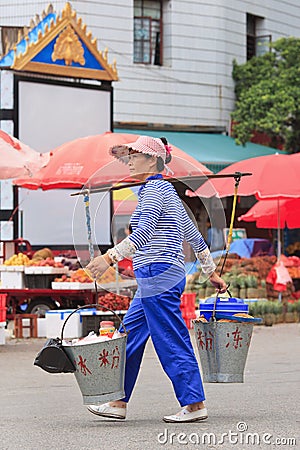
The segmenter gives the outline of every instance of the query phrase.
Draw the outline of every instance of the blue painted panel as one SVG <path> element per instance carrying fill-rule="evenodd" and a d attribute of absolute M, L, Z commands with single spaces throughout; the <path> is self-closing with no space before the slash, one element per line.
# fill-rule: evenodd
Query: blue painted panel
<path fill-rule="evenodd" d="M 64 60 L 57 60 L 54 62 L 52 61 L 51 56 L 54 50 L 54 46 L 56 42 L 57 38 L 56 38 L 51 42 L 37 55 L 32 59 L 32 62 L 36 62 L 41 63 L 56 65 L 68 67 L 75 67 L 88 69 L 99 70 L 104 70 L 104 69 L 87 47 L 82 40 L 78 38 L 84 49 L 84 54 L 85 62 L 84 66 L 79 63 L 72 62 L 70 66 L 66 65 Z"/>

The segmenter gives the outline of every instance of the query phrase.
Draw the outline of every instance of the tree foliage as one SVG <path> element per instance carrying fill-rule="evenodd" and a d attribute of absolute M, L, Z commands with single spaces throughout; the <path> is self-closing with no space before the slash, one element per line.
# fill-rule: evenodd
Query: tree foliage
<path fill-rule="evenodd" d="M 284 143 L 285 150 L 292 153 L 300 151 L 300 39 L 291 37 L 279 39 L 271 45 L 271 51 L 261 56 L 254 57 L 245 63 L 240 65 L 234 60 L 233 67 L 233 78 L 235 82 L 235 91 L 237 99 L 236 108 L 232 115 L 234 123 L 234 132 L 237 143 L 243 145 L 250 140 L 255 131 L 264 133 L 270 137 L 271 143 L 278 142 L 279 137 Z"/>

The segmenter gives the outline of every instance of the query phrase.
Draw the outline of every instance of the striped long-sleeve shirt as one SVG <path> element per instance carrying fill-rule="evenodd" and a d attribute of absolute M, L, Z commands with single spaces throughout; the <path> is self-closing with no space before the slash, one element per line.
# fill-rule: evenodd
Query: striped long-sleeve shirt
<path fill-rule="evenodd" d="M 162 179 L 162 175 L 156 175 L 148 178 L 149 181 L 140 189 L 138 197 L 138 205 L 131 218 L 132 233 L 128 238 L 135 248 L 135 252 L 133 256 L 133 265 L 134 269 L 156 262 L 170 263 L 184 268 L 183 243 L 184 239 L 191 244 L 193 249 L 203 266 L 207 265 L 207 258 L 209 258 L 209 268 L 206 272 L 213 272 L 216 266 L 212 265 L 210 254 L 207 246 L 201 234 L 188 215 L 172 184 Z"/>

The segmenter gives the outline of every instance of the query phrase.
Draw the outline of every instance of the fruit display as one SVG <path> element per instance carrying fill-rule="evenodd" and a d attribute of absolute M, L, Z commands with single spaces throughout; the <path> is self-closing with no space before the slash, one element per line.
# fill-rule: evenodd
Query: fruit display
<path fill-rule="evenodd" d="M 55 282 L 72 282 L 89 283 L 94 281 L 92 276 L 90 275 L 88 269 L 81 268 L 74 271 L 70 271 L 69 274 L 55 279 Z M 109 267 L 106 272 L 97 279 L 97 283 L 101 285 L 109 283 L 116 283 L 116 272 L 113 267 Z M 120 278 L 119 281 L 127 281 Z"/>
<path fill-rule="evenodd" d="M 48 257 L 45 259 L 33 259 L 28 261 L 27 266 L 43 267 L 47 266 L 48 267 L 62 268 L 65 266 L 60 262 L 55 262 L 54 258 Z"/>
<path fill-rule="evenodd" d="M 32 260 L 40 261 L 38 260 L 43 260 L 48 258 L 53 259 L 54 257 L 52 251 L 48 248 L 44 248 L 39 250 L 37 250 L 34 254 L 33 253 Z"/>
<path fill-rule="evenodd" d="M 99 308 L 101 311 L 101 305 L 108 308 L 112 310 L 126 310 L 129 308 L 130 298 L 127 296 L 118 295 L 113 293 L 107 293 L 98 297 L 98 302 L 100 306 Z M 105 311 L 105 308 L 102 309 Z"/>
<path fill-rule="evenodd" d="M 97 279 L 97 283 L 99 284 L 112 283 L 116 281 L 116 272 L 114 268 L 113 267 L 109 267 L 104 274 L 103 274 L 98 278 Z"/>
<path fill-rule="evenodd" d="M 286 250 L 289 255 L 293 255 L 300 256 L 300 243 L 299 241 L 289 245 L 286 249 Z"/>
<path fill-rule="evenodd" d="M 55 278 L 54 282 L 66 282 L 70 283 L 74 282 L 79 283 L 93 283 L 93 279 L 85 269 L 81 268 L 73 272 L 71 272 L 67 275 L 62 275 L 61 277 Z"/>
<path fill-rule="evenodd" d="M 272 284 L 265 282 L 270 271 L 275 264 L 277 260 L 276 256 L 260 256 L 249 258 L 241 258 L 236 255 L 229 254 L 224 267 L 222 277 L 226 283 L 230 283 L 229 291 L 233 297 L 248 298 L 278 298 L 278 292 L 274 290 Z M 200 272 L 197 272 L 187 277 L 186 292 L 196 292 L 199 298 L 205 298 L 215 294 L 215 290 L 206 279 L 202 276 Z M 293 280 L 300 278 L 300 258 L 296 256 L 287 257 L 281 254 L 281 259 Z M 294 289 L 292 283 L 287 283 L 287 289 L 281 294 L 285 298 L 290 298 Z M 222 267 L 223 260 L 214 260 L 218 268 Z"/>
<path fill-rule="evenodd" d="M 27 255 L 26 255 L 22 253 L 18 253 L 13 255 L 8 259 L 4 261 L 4 265 L 7 266 L 15 266 L 28 265 L 30 262 L 30 260 Z"/>
<path fill-rule="evenodd" d="M 65 258 L 61 260 L 61 262 L 64 266 L 69 268 L 70 271 L 76 271 L 76 270 L 81 268 L 81 265 L 79 260 L 74 258 L 68 259 L 69 258 Z"/>
<path fill-rule="evenodd" d="M 287 268 L 290 276 L 291 276 L 292 279 L 300 278 L 300 266 L 296 267 L 289 267 Z"/>

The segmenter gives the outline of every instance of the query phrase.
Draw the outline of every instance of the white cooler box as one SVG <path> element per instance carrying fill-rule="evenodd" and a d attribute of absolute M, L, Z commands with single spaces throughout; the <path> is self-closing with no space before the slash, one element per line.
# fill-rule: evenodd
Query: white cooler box
<path fill-rule="evenodd" d="M 46 338 L 53 338 L 60 337 L 62 328 L 64 323 L 67 318 L 74 310 L 68 309 L 70 310 L 51 310 L 47 311 L 45 315 L 46 321 Z M 73 338 L 77 338 L 82 337 L 82 322 L 79 309 L 79 311 L 75 312 L 72 316 L 67 322 L 64 331 L 63 337 L 68 339 Z"/>

